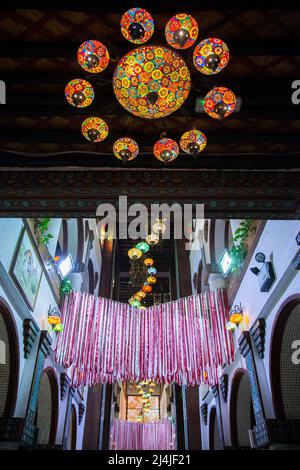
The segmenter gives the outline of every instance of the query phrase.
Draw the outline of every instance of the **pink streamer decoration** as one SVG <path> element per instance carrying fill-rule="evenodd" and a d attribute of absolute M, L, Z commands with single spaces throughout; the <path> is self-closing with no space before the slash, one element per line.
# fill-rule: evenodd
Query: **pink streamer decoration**
<path fill-rule="evenodd" d="M 126 304 L 94 296 L 86 293 L 72 292 L 64 300 L 62 310 L 62 320 L 64 331 L 59 333 L 55 349 L 55 361 L 66 368 L 71 368 L 72 386 L 93 385 L 99 382 L 112 383 L 119 380 L 130 381 L 153 380 L 166 383 L 176 382 L 180 385 L 199 385 L 203 383 L 210 385 L 218 384 L 218 368 L 233 361 L 234 351 L 232 333 L 226 330 L 226 323 L 229 318 L 226 292 L 220 289 L 215 291 L 196 295 L 141 310 Z"/>
<path fill-rule="evenodd" d="M 176 447 L 174 427 L 168 418 L 155 422 L 143 423 L 114 419 L 111 426 L 110 445 L 110 450 L 174 450 Z"/>

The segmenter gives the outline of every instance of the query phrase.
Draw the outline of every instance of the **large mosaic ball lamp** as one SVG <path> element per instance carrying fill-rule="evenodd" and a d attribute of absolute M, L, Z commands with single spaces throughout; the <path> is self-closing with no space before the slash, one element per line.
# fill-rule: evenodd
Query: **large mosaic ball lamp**
<path fill-rule="evenodd" d="M 186 65 L 182 58 L 176 52 L 161 46 L 142 46 L 129 52 L 119 61 L 113 77 L 113 87 L 116 97 L 122 106 L 129 112 L 137 116 L 148 119 L 161 118 L 170 114 L 180 108 L 188 96 L 191 84 L 190 74 Z"/>
<path fill-rule="evenodd" d="M 127 137 L 124 137 L 119 139 L 114 143 L 113 148 L 113 152 L 116 157 L 121 160 L 125 163 L 132 160 L 138 156 L 139 150 L 138 144 L 132 139 Z"/>
<path fill-rule="evenodd" d="M 207 138 L 206 137 L 201 131 L 192 129 L 188 131 L 183 134 L 180 140 L 180 146 L 182 150 L 186 153 L 191 154 L 195 156 L 202 152 L 206 146 L 207 142 Z"/>
<path fill-rule="evenodd" d="M 228 63 L 229 59 L 229 50 L 226 44 L 221 39 L 215 38 L 207 38 L 200 42 L 196 47 L 193 54 L 193 58 L 194 64 L 197 70 L 204 74 L 209 75 L 216 74 L 220 72 L 225 68 Z"/>
<path fill-rule="evenodd" d="M 156 142 L 156 143 L 153 150 L 156 158 L 165 163 L 168 163 L 176 159 L 179 153 L 179 147 L 177 143 L 173 140 L 168 138 L 163 138 Z"/>
<path fill-rule="evenodd" d="M 165 31 L 166 40 L 168 44 L 174 48 L 179 49 L 186 49 L 192 46 L 195 42 L 197 38 L 198 34 L 198 26 L 196 20 L 190 15 L 183 13 L 174 16 L 169 20 L 166 26 Z"/>
<path fill-rule="evenodd" d="M 94 90 L 92 86 L 88 81 L 81 79 L 73 79 L 66 85 L 65 90 L 65 96 L 69 104 L 76 107 L 81 108 L 89 106 L 93 102 L 94 98 Z"/>
<path fill-rule="evenodd" d="M 96 143 L 104 140 L 107 136 L 109 132 L 108 126 L 106 122 L 102 119 L 97 117 L 89 117 L 83 121 L 81 130 L 84 137 L 88 140 L 93 143 Z"/>
<path fill-rule="evenodd" d="M 77 54 L 77 59 L 80 66 L 85 70 L 91 73 L 99 73 L 103 71 L 107 66 L 109 62 L 109 54 L 107 49 L 105 45 L 100 42 L 96 40 L 88 40 L 83 43 L 79 48 Z"/>
<path fill-rule="evenodd" d="M 204 109 L 207 114 L 212 117 L 216 119 L 222 119 L 227 117 L 232 114 L 235 108 L 236 104 L 236 98 L 234 94 L 230 89 L 223 87 L 215 87 L 207 94 L 204 100 Z"/>
<path fill-rule="evenodd" d="M 154 30 L 154 22 L 152 17 L 145 9 L 139 8 L 132 8 L 123 14 L 120 25 L 121 25 L 121 31 L 124 37 L 129 41 L 135 44 L 144 44 L 150 39 L 153 34 Z"/>

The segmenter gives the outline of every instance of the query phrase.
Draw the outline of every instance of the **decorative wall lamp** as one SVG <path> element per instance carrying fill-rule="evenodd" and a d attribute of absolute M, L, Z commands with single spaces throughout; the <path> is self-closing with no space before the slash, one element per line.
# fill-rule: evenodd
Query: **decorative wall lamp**
<path fill-rule="evenodd" d="M 241 305 L 236 305 L 231 309 L 230 313 L 229 322 L 226 323 L 226 329 L 233 332 L 237 329 L 239 329 L 243 332 L 249 325 L 249 320 L 248 315 L 244 315 L 242 306 Z"/>
<path fill-rule="evenodd" d="M 73 271 L 74 267 L 74 262 L 71 254 L 69 253 L 64 259 L 60 260 L 57 266 L 58 274 L 60 275 L 61 279 L 64 279 Z"/>
<path fill-rule="evenodd" d="M 255 260 L 263 265 L 260 270 L 258 267 L 251 267 L 250 270 L 253 274 L 257 276 L 261 292 L 268 292 L 275 280 L 275 274 L 272 262 L 270 261 L 266 262 L 266 257 L 264 253 L 258 252 L 255 256 Z"/>
<path fill-rule="evenodd" d="M 64 328 L 62 323 L 61 322 L 61 315 L 57 307 L 52 307 L 50 304 L 48 312 L 48 322 L 51 326 L 53 331 L 58 332 L 63 331 Z"/>

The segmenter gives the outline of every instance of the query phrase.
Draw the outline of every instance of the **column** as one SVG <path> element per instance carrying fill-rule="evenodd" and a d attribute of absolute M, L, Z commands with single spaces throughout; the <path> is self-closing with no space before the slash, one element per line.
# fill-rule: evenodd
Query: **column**
<path fill-rule="evenodd" d="M 108 448 L 109 432 L 109 426 L 107 426 L 107 418 L 110 422 L 110 413 L 111 403 L 109 399 L 109 395 L 111 397 L 109 390 L 111 386 L 109 385 L 99 383 L 89 388 L 88 392 L 83 444 L 83 449 L 88 450 L 96 450 L 104 448 Z M 110 239 L 106 238 L 104 244 L 102 258 L 101 274 L 99 292 L 99 296 L 106 298 L 111 298 L 112 290 L 113 273 L 115 244 L 113 238 L 109 237 Z"/>
<path fill-rule="evenodd" d="M 201 441 L 200 416 L 199 391 L 199 386 L 189 387 L 182 386 L 182 402 L 183 410 L 185 445 L 185 449 L 198 450 L 202 448 Z M 175 240 L 175 260 L 177 284 L 177 298 L 185 297 L 191 295 L 192 295 L 191 270 L 190 271 L 189 252 L 185 247 L 186 242 L 184 238 L 180 240 Z"/>

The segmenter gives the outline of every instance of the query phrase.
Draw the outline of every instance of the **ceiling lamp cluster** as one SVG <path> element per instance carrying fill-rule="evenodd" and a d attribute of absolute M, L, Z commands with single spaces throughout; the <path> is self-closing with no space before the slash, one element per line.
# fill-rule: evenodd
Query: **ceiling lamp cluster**
<path fill-rule="evenodd" d="M 159 45 L 145 45 L 154 34 L 154 21 L 150 13 L 141 8 L 131 8 L 123 14 L 120 24 L 122 34 L 124 38 L 138 47 L 126 53 L 119 61 L 113 75 L 112 83 L 115 96 L 122 107 L 135 116 L 147 119 L 156 119 L 165 117 L 179 109 L 188 97 L 191 86 L 191 76 L 186 62 L 174 49 L 183 51 L 195 45 L 199 32 L 197 21 L 191 15 L 184 13 L 175 14 L 165 25 L 165 40 L 172 49 Z M 201 40 L 193 50 L 193 62 L 196 69 L 204 75 L 214 75 L 220 73 L 229 63 L 229 50 L 225 42 L 218 38 L 210 37 Z M 177 157 L 181 148 L 183 152 L 196 156 L 203 151 L 207 143 L 206 137 L 200 130 L 192 129 L 184 133 L 180 140 L 180 149 L 177 142 L 167 137 L 159 139 L 155 144 L 153 150 L 155 157 L 165 163 L 173 162 Z M 94 75 L 103 72 L 108 66 L 110 59 L 109 51 L 105 45 L 97 40 L 88 40 L 80 45 L 77 54 L 77 60 L 82 69 Z M 236 97 L 230 89 L 217 85 L 203 98 L 203 110 L 214 119 L 223 119 L 232 114 L 236 106 Z M 93 102 L 95 95 L 93 86 L 87 81 L 79 78 L 70 81 L 65 87 L 65 96 L 69 104 L 78 108 L 87 107 Z M 82 135 L 92 143 L 102 142 L 108 135 L 109 131 L 107 123 L 99 117 L 91 116 L 82 123 Z M 139 152 L 138 142 L 129 137 L 121 137 L 113 145 L 113 154 L 125 163 L 136 158 Z"/>

